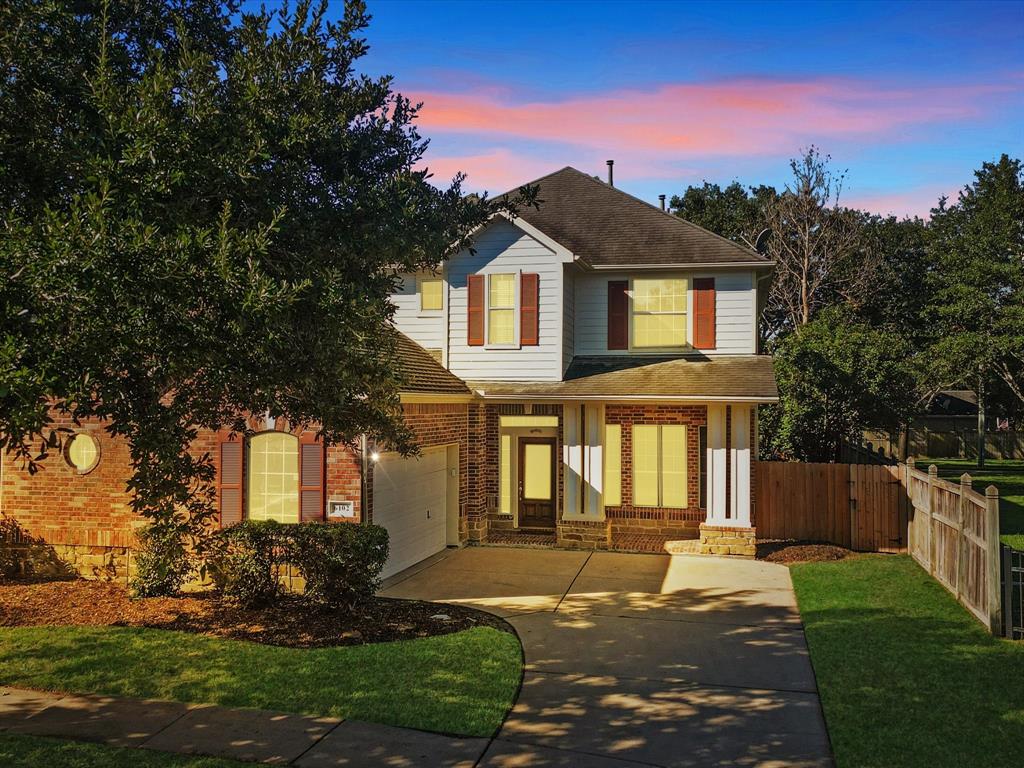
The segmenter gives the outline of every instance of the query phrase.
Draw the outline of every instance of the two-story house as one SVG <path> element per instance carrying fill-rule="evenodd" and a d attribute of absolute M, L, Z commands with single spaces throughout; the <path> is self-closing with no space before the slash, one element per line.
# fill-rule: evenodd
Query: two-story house
<path fill-rule="evenodd" d="M 597 548 L 658 549 L 667 541 L 692 541 L 697 551 L 753 555 L 752 460 L 757 440 L 757 405 L 778 399 L 770 358 L 758 354 L 758 316 L 772 264 L 761 255 L 658 209 L 575 169 L 566 168 L 537 180 L 542 204 L 513 219 L 497 216 L 475 236 L 473 249 L 454 254 L 436 273 L 405 275 L 395 296 L 404 417 L 422 449 L 418 458 L 404 458 L 367 438 L 360 447 L 320 444 L 314 431 L 301 432 L 278 420 L 253 418 L 248 437 L 201 432 L 193 449 L 214 457 L 221 525 L 245 519 L 379 523 L 390 531 L 391 555 L 384 575 L 396 573 L 447 547 L 473 542 L 526 542 Z M 7 457 L 0 458 L 0 515 L 14 519 L 31 546 L 46 546 L 87 575 L 122 578 L 130 565 L 135 524 L 125 483 L 130 475 L 127 448 L 96 423 L 67 424 L 74 433 L 59 459 L 32 476 Z"/>
<path fill-rule="evenodd" d="M 764 256 L 680 219 L 568 166 L 529 184 L 539 185 L 541 205 L 511 220 L 498 216 L 476 237 L 473 249 L 454 254 L 438 272 L 406 276 L 395 298 L 395 325 L 469 387 L 482 424 L 471 470 L 481 490 L 486 520 L 470 533 L 495 540 L 497 531 L 549 535 L 559 543 L 626 547 L 654 537 L 696 538 L 702 524 L 711 539 L 716 528 L 751 528 L 752 453 L 757 442 L 757 404 L 777 401 L 771 358 L 758 354 L 758 317 L 772 265 Z"/>

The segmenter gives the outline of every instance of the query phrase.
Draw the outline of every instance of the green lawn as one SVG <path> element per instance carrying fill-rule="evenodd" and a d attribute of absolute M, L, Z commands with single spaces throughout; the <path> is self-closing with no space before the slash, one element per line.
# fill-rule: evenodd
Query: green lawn
<path fill-rule="evenodd" d="M 8 768 L 37 768 L 42 765 L 51 768 L 138 768 L 241 768 L 252 764 L 207 757 L 183 756 L 160 752 L 130 748 L 117 748 L 87 743 L 21 735 L 0 733 L 0 764 Z"/>
<path fill-rule="evenodd" d="M 985 470 L 978 470 L 973 460 L 930 459 L 923 458 L 917 460 L 918 467 L 926 470 L 929 464 L 935 464 L 938 468 L 941 477 L 958 481 L 960 476 L 965 472 L 971 475 L 974 489 L 983 493 L 988 484 L 995 485 L 1000 490 L 1000 517 L 1001 539 L 1015 548 L 1024 549 L 1024 461 L 996 460 L 986 460 Z"/>
<path fill-rule="evenodd" d="M 315 649 L 292 649 L 162 630 L 118 627 L 26 627 L 0 629 L 0 684 L 63 692 L 88 692 L 269 709 L 308 714 L 335 716 L 463 735 L 489 736 L 497 729 L 516 695 L 521 673 L 521 650 L 516 637 L 492 628 L 475 628 L 448 635 L 402 642 Z"/>
<path fill-rule="evenodd" d="M 1021 764 L 1024 741 L 1024 643 L 992 638 L 946 591 L 908 556 L 864 555 L 837 562 L 796 564 L 791 570 L 838 768 L 1006 766 Z"/>

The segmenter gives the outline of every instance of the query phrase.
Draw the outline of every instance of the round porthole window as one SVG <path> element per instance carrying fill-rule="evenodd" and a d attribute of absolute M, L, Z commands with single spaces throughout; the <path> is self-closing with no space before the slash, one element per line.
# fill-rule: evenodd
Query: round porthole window
<path fill-rule="evenodd" d="M 66 462 L 80 474 L 85 474 L 93 470 L 99 462 L 100 454 L 98 441 L 89 434 L 80 433 L 72 436 L 65 445 L 64 454 Z"/>

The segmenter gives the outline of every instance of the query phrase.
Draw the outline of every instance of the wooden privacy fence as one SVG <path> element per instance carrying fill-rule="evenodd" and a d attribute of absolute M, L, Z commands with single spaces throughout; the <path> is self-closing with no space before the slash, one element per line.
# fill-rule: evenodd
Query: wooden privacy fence
<path fill-rule="evenodd" d="M 953 594 L 974 615 L 995 634 L 1000 634 L 1002 625 L 1001 600 L 1001 557 L 999 535 L 999 500 L 996 488 L 989 485 L 984 496 L 973 490 L 969 475 L 963 475 L 959 484 L 940 479 L 933 464 L 926 474 L 915 467 L 913 460 L 909 460 L 905 470 L 908 493 L 912 506 L 908 527 L 909 550 L 914 559 Z"/>
<path fill-rule="evenodd" d="M 876 552 L 906 552 L 908 519 L 910 504 L 901 482 L 902 467 L 896 466 L 761 461 L 756 463 L 755 520 L 758 539 L 793 539 L 831 542 L 854 550 Z"/>
<path fill-rule="evenodd" d="M 1024 552 L 1008 566 L 1000 551 L 998 490 L 991 485 L 983 495 L 973 490 L 969 475 L 964 475 L 959 484 L 938 478 L 935 466 L 922 473 L 911 460 L 903 466 L 787 462 L 756 462 L 755 521 L 758 538 L 826 541 L 858 551 L 877 552 L 907 552 L 994 634 L 1002 632 L 1004 591 L 1024 606 Z M 1014 604 L 1006 598 L 1011 614 L 1006 620 L 1008 634 L 1024 620 L 1015 623 Z M 1005 572 L 1010 574 L 1010 586 L 1004 585 Z"/>

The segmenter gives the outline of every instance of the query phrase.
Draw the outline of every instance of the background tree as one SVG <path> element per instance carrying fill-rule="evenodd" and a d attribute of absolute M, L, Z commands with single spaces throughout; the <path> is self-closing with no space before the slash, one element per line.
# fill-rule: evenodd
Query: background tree
<path fill-rule="evenodd" d="M 776 354 L 781 404 L 761 409 L 763 449 L 770 454 L 814 460 L 835 460 L 843 441 L 858 441 L 864 429 L 894 429 L 907 420 L 919 401 L 913 386 L 917 349 L 903 332 L 905 325 L 919 326 L 921 272 L 928 264 L 923 222 L 873 216 L 839 204 L 845 172 L 832 171 L 829 158 L 812 147 L 790 163 L 792 179 L 781 192 L 764 185 L 746 188 L 735 182 L 724 189 L 707 182 L 672 199 L 676 214 L 750 247 L 761 230 L 767 228 L 771 233 L 762 252 L 776 264 L 761 327 L 763 345 Z M 889 387 L 874 371 L 893 373 Z M 889 358 L 888 350 L 899 350 L 900 358 Z"/>
<path fill-rule="evenodd" d="M 877 265 L 871 255 L 863 250 L 861 219 L 857 212 L 840 206 L 839 201 L 845 172 L 835 172 L 829 167 L 830 159 L 812 146 L 799 158 L 791 161 L 792 180 L 779 195 L 769 200 L 765 212 L 766 227 L 772 231 L 764 254 L 776 263 L 765 318 L 769 338 L 778 337 L 809 323 L 824 308 L 842 303 L 859 304 L 872 284 Z"/>
<path fill-rule="evenodd" d="M 844 444 L 858 444 L 865 429 L 893 432 L 909 419 L 915 408 L 916 373 L 909 341 L 899 331 L 878 329 L 859 319 L 849 308 L 832 307 L 822 311 L 819 316 L 783 339 L 775 349 L 775 366 L 780 395 L 780 404 L 762 410 L 763 449 L 767 454 L 808 461 L 838 461 Z"/>
<path fill-rule="evenodd" d="M 133 506 L 155 524 L 159 539 L 202 547 L 204 524 L 213 511 L 211 458 L 188 452 L 200 428 L 246 430 L 241 414 L 265 414 L 296 426 L 319 422 L 325 441 L 342 442 L 370 432 L 401 450 L 412 449 L 400 415 L 389 297 L 397 272 L 431 267 L 493 213 L 533 201 L 531 192 L 501 203 L 461 195 L 461 177 L 439 190 L 417 166 L 428 146 L 415 129 L 417 107 L 392 89 L 391 78 L 368 78 L 354 69 L 368 47 L 361 34 L 369 22 L 363 2 L 349 1 L 339 22 L 325 21 L 325 6 L 301 2 L 292 10 L 238 14 L 235 4 L 164 2 L 13 0 L 0 6 L 0 55 L 5 83 L 0 92 L 0 353 L 0 446 L 31 461 L 43 458 L 61 442 L 48 427 L 52 412 L 105 420 L 110 433 L 127 439 L 131 450 Z"/>
<path fill-rule="evenodd" d="M 767 225 L 766 207 L 779 195 L 773 187 L 764 185 L 745 188 L 738 182 L 733 182 L 723 189 L 719 185 L 704 181 L 701 187 L 691 186 L 681 196 L 675 195 L 670 199 L 670 208 L 678 216 L 735 242 L 754 247 L 758 235 Z"/>
<path fill-rule="evenodd" d="M 986 406 L 1003 401 L 1005 410 L 1019 410 L 1024 403 L 1024 172 L 1021 161 L 1004 155 L 996 163 L 985 163 L 975 174 L 975 181 L 960 192 L 956 203 L 948 206 L 944 198 L 932 212 L 932 235 L 930 255 L 936 267 L 930 274 L 931 299 L 925 315 L 935 327 L 936 339 L 931 351 L 930 378 L 947 386 L 963 385 L 977 391 L 979 410 L 979 466 L 984 464 L 984 415 Z"/>

